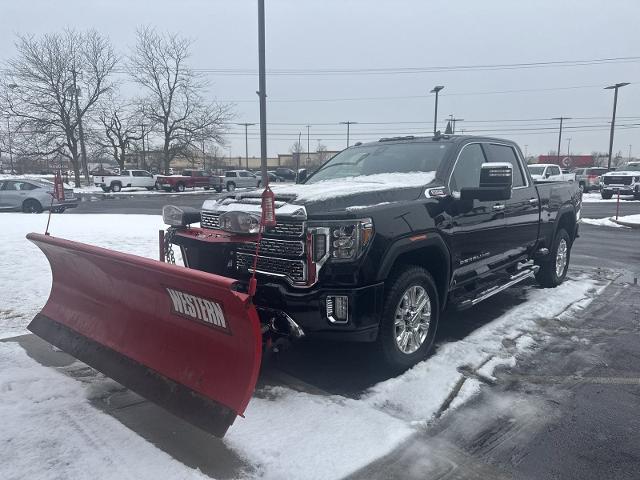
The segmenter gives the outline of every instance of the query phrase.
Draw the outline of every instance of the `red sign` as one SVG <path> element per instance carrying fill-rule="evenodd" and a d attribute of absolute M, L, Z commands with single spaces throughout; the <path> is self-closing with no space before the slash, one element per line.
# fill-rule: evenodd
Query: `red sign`
<path fill-rule="evenodd" d="M 558 165 L 562 168 L 570 168 L 589 167 L 594 165 L 594 158 L 590 155 L 561 155 L 559 158 L 555 155 L 539 155 L 536 163 L 543 164 L 554 164 Z"/>

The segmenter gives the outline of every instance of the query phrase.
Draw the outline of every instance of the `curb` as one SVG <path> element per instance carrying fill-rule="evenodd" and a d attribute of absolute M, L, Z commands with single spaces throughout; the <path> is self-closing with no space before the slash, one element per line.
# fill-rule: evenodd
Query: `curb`
<path fill-rule="evenodd" d="M 627 222 L 622 220 L 617 220 L 613 217 L 610 217 L 609 220 L 614 223 L 627 227 L 634 229 L 640 229 L 640 223 Z"/>

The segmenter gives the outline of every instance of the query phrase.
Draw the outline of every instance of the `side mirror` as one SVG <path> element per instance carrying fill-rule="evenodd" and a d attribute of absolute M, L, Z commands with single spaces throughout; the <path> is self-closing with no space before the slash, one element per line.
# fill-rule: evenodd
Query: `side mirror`
<path fill-rule="evenodd" d="M 509 163 L 494 162 L 482 164 L 481 169 L 479 187 L 466 187 L 461 189 L 460 198 L 463 200 L 497 201 L 510 199 L 513 179 L 512 165 Z"/>
<path fill-rule="evenodd" d="M 550 172 L 546 172 L 545 177 L 545 178 L 549 178 L 551 175 L 551 173 Z"/>
<path fill-rule="evenodd" d="M 306 180 L 308 173 L 306 169 L 300 169 L 297 174 L 296 184 L 297 183 L 301 183 Z"/>

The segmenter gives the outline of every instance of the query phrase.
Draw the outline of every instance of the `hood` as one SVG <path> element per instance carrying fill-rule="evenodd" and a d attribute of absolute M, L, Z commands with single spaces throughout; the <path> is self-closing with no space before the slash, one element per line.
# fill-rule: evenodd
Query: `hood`
<path fill-rule="evenodd" d="M 604 176 L 612 177 L 621 176 L 640 176 L 640 171 L 634 171 L 628 170 L 630 171 L 615 171 L 609 172 L 603 175 Z"/>
<path fill-rule="evenodd" d="M 284 205 L 293 206 L 297 205 L 304 206 L 306 211 L 310 215 L 331 212 L 356 211 L 370 207 L 402 201 L 415 200 L 424 194 L 424 188 L 434 181 L 436 172 L 412 172 L 410 173 L 393 173 L 341 178 L 309 184 L 270 185 L 272 190 L 275 194 L 278 208 Z M 243 210 L 260 208 L 258 199 L 261 195 L 262 190 L 256 190 L 244 193 L 238 193 L 218 202 L 218 205 L 224 204 L 226 209 L 232 209 Z M 213 201 L 207 201 L 202 207 L 206 210 L 217 210 Z"/>

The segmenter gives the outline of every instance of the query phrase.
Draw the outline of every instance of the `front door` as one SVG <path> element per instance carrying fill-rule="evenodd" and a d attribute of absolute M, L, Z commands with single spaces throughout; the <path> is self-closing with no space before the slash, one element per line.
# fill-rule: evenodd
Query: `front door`
<path fill-rule="evenodd" d="M 521 157 L 513 146 L 507 144 L 489 143 L 485 148 L 490 162 L 504 162 L 512 164 L 513 182 L 511 198 L 505 202 L 506 206 L 505 214 L 507 231 L 505 236 L 507 259 L 513 260 L 524 255 L 534 247 L 538 237 L 539 219 L 540 208 L 537 190 L 532 180 L 526 175 Z M 559 172 L 559 167 L 555 167 Z"/>
<path fill-rule="evenodd" d="M 449 181 L 449 190 L 453 198 L 447 208 L 441 228 L 447 236 L 452 254 L 452 263 L 453 281 L 456 286 L 472 281 L 479 275 L 487 274 L 492 267 L 503 259 L 505 250 L 503 239 L 505 232 L 505 201 L 485 201 L 475 200 L 471 203 L 460 200 L 460 189 L 466 187 L 479 187 L 481 164 L 488 162 L 481 143 L 472 143 L 464 146 L 459 153 Z"/>

